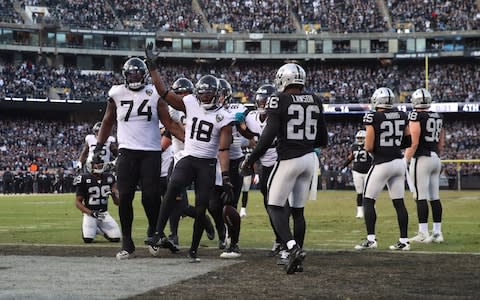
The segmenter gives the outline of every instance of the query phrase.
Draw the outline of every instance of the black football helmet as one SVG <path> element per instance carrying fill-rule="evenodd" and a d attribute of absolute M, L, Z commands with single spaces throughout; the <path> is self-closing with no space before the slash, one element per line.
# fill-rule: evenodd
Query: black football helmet
<path fill-rule="evenodd" d="M 127 60 L 124 65 L 122 69 L 122 74 L 124 78 L 126 87 L 133 90 L 138 90 L 142 88 L 146 85 L 148 76 L 149 76 L 148 70 L 146 64 L 139 58 L 135 57 Z"/>
<path fill-rule="evenodd" d="M 201 106 L 205 109 L 210 109 L 214 108 L 218 106 L 219 94 L 219 82 L 217 78 L 211 75 L 205 75 L 199 79 L 195 86 L 195 90 L 196 96 Z"/>
<path fill-rule="evenodd" d="M 95 123 L 92 129 L 93 133 L 96 135 L 98 135 L 101 125 L 101 122 L 96 122 L 98 123 Z"/>
<path fill-rule="evenodd" d="M 193 84 L 189 79 L 185 78 L 179 78 L 172 84 L 171 89 L 174 93 L 179 94 L 191 94 L 193 93 L 195 88 Z"/>
<path fill-rule="evenodd" d="M 265 113 L 265 108 L 268 97 L 272 96 L 276 91 L 276 89 L 274 85 L 270 84 L 264 84 L 258 88 L 255 94 L 255 106 L 256 110 L 260 113 Z"/>
<path fill-rule="evenodd" d="M 223 104 L 227 104 L 231 101 L 233 92 L 230 84 L 227 80 L 223 79 L 219 79 L 220 89 L 220 95 L 224 96 L 223 97 Z"/>

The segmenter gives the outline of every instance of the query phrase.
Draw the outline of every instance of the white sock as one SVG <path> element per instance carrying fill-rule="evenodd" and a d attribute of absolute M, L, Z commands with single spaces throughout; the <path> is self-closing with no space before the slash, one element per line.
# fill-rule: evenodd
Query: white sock
<path fill-rule="evenodd" d="M 435 223 L 434 221 L 433 226 L 433 233 L 441 233 L 441 223 Z"/>
<path fill-rule="evenodd" d="M 295 240 L 291 240 L 286 243 L 288 249 L 290 250 L 296 245 L 296 241 Z"/>
<path fill-rule="evenodd" d="M 420 232 L 425 234 L 428 235 L 428 223 L 419 223 L 419 234 Z"/>
<path fill-rule="evenodd" d="M 401 238 L 400 237 L 399 242 L 403 244 L 407 244 L 409 242 L 408 238 Z"/>
<path fill-rule="evenodd" d="M 367 235 L 367 240 L 371 241 L 375 241 L 376 239 L 376 238 L 375 234 L 371 234 L 373 235 Z"/>

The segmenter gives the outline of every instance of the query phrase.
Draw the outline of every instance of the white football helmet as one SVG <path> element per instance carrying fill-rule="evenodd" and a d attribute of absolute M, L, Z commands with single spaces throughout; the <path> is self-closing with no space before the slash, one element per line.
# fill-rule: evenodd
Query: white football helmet
<path fill-rule="evenodd" d="M 284 92 L 285 88 L 290 85 L 299 85 L 304 86 L 306 79 L 306 73 L 304 69 L 300 66 L 296 64 L 292 63 L 288 63 L 279 68 L 276 74 L 274 82 L 277 92 Z"/>
<path fill-rule="evenodd" d="M 421 89 L 418 89 L 413 93 L 411 97 L 411 101 L 413 108 L 428 108 L 432 102 L 432 97 L 429 91 L 424 88 L 419 88 Z"/>
<path fill-rule="evenodd" d="M 109 167 L 108 164 L 107 164 L 103 161 L 100 163 L 94 164 L 92 163 L 93 159 L 93 154 L 90 154 L 87 158 L 86 162 L 85 163 L 85 167 L 87 171 L 88 172 L 94 174 L 101 174 L 105 172 Z"/>
<path fill-rule="evenodd" d="M 393 107 L 393 105 L 395 102 L 395 96 L 393 92 L 390 88 L 383 87 L 376 89 L 371 98 L 371 102 L 373 109 L 382 108 L 388 109 Z"/>
<path fill-rule="evenodd" d="M 366 131 L 364 130 L 359 130 L 356 134 L 355 139 L 356 137 L 356 143 L 361 145 L 364 144 L 366 136 Z"/>

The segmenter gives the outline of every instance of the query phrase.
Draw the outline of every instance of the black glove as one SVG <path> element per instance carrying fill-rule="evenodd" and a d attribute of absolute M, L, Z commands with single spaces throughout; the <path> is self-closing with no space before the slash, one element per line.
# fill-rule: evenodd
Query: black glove
<path fill-rule="evenodd" d="M 96 210 L 92 210 L 90 214 L 91 217 L 98 219 L 100 214 L 100 211 Z"/>
<path fill-rule="evenodd" d="M 97 143 L 93 151 L 92 164 L 96 164 L 103 163 L 102 155 L 102 151 L 104 146 L 105 145 Z"/>
<path fill-rule="evenodd" d="M 153 48 L 153 43 L 149 44 L 148 44 L 145 51 L 145 62 L 147 66 L 149 71 L 152 71 L 157 69 L 158 67 L 156 61 L 157 61 L 158 53 L 159 52 L 154 51 Z"/>
<path fill-rule="evenodd" d="M 249 162 L 250 154 L 246 154 L 245 158 L 240 165 L 240 174 L 243 176 L 250 176 L 254 174 L 253 164 Z"/>
<path fill-rule="evenodd" d="M 222 185 L 223 190 L 220 197 L 224 205 L 231 205 L 233 201 L 233 186 L 230 181 L 230 178 L 228 172 L 222 172 L 222 181 L 223 187 Z"/>

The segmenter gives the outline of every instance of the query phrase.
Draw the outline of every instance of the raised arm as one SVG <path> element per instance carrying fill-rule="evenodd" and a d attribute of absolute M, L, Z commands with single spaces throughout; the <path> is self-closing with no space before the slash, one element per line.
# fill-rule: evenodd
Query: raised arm
<path fill-rule="evenodd" d="M 181 111 L 185 112 L 185 106 L 183 100 L 183 96 L 178 95 L 171 91 L 170 91 L 168 87 L 164 84 L 163 79 L 158 71 L 158 67 L 156 61 L 157 57 L 156 53 L 154 53 L 152 49 L 146 49 L 146 57 L 145 61 L 147 65 L 152 81 L 159 95 L 170 105 L 174 108 Z"/>

